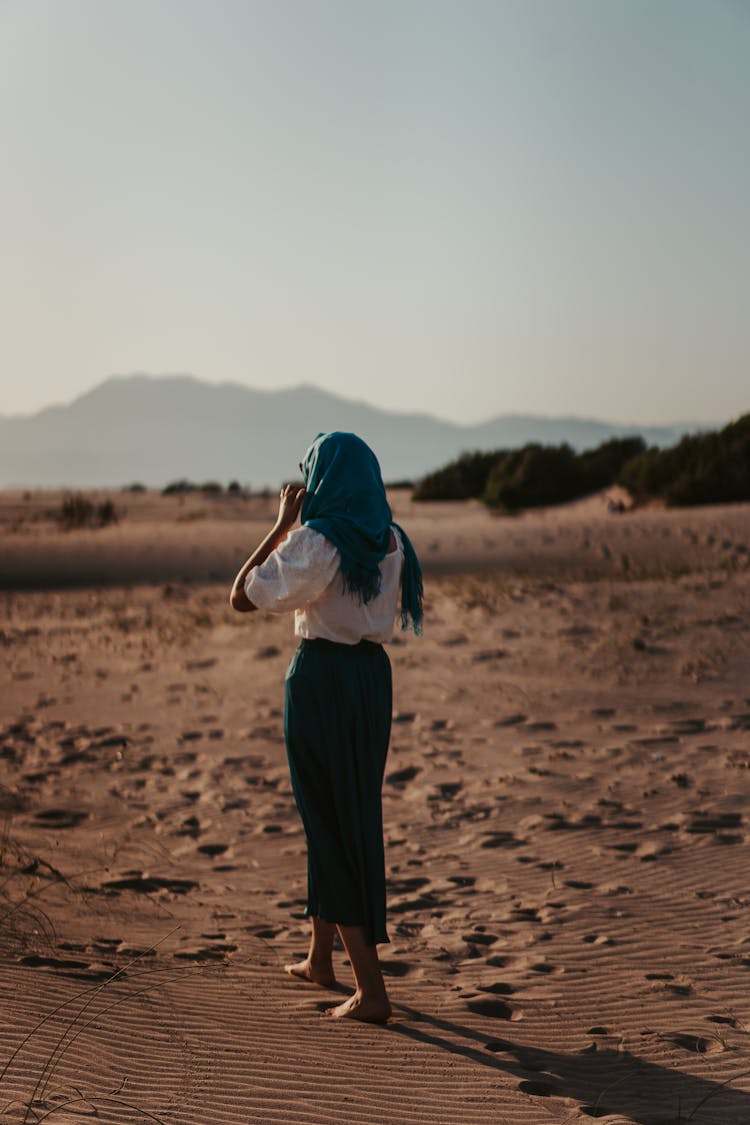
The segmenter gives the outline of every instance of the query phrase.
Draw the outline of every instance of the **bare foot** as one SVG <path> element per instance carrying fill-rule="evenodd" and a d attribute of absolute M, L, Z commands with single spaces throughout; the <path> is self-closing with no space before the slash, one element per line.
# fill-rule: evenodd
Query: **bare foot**
<path fill-rule="evenodd" d="M 370 1023 L 386 1023 L 392 1014 L 391 1006 L 386 996 L 382 999 L 366 999 L 355 993 L 342 1003 L 334 1007 L 325 1010 L 325 1014 L 335 1018 L 351 1018 Z"/>
<path fill-rule="evenodd" d="M 284 965 L 286 972 L 291 975 L 325 987 L 335 987 L 337 982 L 331 965 L 325 967 L 314 965 L 307 958 L 297 963 Z"/>

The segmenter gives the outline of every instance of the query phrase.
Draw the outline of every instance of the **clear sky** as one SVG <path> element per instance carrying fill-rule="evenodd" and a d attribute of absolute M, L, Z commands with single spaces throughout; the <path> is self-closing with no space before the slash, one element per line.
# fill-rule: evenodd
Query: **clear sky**
<path fill-rule="evenodd" d="M 270 388 L 307 382 L 391 409 L 423 410 L 458 421 L 475 421 L 508 411 L 595 416 L 622 422 L 723 421 L 750 409 L 750 0 L 0 0 L 0 414 L 27 412 L 77 395 L 113 373 L 182 373 Z"/>

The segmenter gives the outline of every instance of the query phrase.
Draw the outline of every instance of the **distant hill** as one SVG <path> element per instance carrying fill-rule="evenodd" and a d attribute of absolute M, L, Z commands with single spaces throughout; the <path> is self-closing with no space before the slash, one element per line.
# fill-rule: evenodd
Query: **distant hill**
<path fill-rule="evenodd" d="M 68 404 L 47 408 L 34 415 L 18 417 L 0 416 L 0 487 L 115 487 L 136 481 L 156 488 L 182 477 L 197 481 L 236 479 L 255 488 L 274 486 L 296 475 L 298 461 L 317 432 L 337 429 L 357 432 L 376 449 L 386 480 L 417 478 L 465 451 L 517 447 L 533 440 L 553 444 L 566 441 L 579 450 L 593 447 L 612 437 L 639 434 L 651 445 L 670 446 L 684 433 L 700 428 L 694 425 L 666 427 L 623 426 L 587 419 L 504 415 L 477 425 L 458 425 L 423 414 L 392 413 L 305 385 L 281 391 L 258 390 L 236 384 L 211 384 L 183 375 L 153 377 L 142 374 L 110 378 Z"/>

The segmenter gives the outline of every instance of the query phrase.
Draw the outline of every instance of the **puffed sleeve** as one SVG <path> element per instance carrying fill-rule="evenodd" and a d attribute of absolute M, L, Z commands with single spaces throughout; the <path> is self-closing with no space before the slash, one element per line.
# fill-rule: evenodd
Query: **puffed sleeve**
<path fill-rule="evenodd" d="M 264 562 L 250 571 L 245 580 L 245 592 L 248 598 L 258 609 L 278 613 L 301 609 L 317 600 L 330 584 L 339 570 L 340 557 L 338 549 L 321 533 L 305 525 L 292 531 Z"/>

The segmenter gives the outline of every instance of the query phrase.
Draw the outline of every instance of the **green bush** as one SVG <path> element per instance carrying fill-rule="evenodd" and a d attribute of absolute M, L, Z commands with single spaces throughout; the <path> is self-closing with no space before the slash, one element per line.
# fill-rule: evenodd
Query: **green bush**
<path fill-rule="evenodd" d="M 584 488 L 584 494 L 596 492 L 608 487 L 616 481 L 624 465 L 634 458 L 646 452 L 646 444 L 642 437 L 616 438 L 606 441 L 594 449 L 581 453 L 578 458 L 582 475 L 582 484 Z"/>
<path fill-rule="evenodd" d="M 413 498 L 423 500 L 458 500 L 480 497 L 490 506 L 515 511 L 523 508 L 553 505 L 596 492 L 618 482 L 638 500 L 661 496 L 671 506 L 750 501 L 750 413 L 718 431 L 685 436 L 671 449 L 646 448 L 642 437 L 614 438 L 578 455 L 567 444 L 548 446 L 533 442 L 517 450 L 464 453 L 458 459 L 427 475 L 417 486 Z"/>
<path fill-rule="evenodd" d="M 639 499 L 655 497 L 663 498 L 669 506 L 685 506 L 750 500 L 750 413 L 718 431 L 686 436 L 674 447 L 664 450 L 650 449 L 625 464 L 618 476 L 618 481 Z"/>
<path fill-rule="evenodd" d="M 197 490 L 197 486 L 192 482 L 184 478 L 168 483 L 162 490 L 162 495 L 168 495 L 189 493 Z"/>
<path fill-rule="evenodd" d="M 464 452 L 458 459 L 424 477 L 417 486 L 413 495 L 414 500 L 460 500 L 480 497 L 484 492 L 490 472 L 497 460 L 507 455 L 504 451 L 484 452 Z"/>
<path fill-rule="evenodd" d="M 489 506 L 514 511 L 524 508 L 543 506 L 565 502 L 584 494 L 586 486 L 579 459 L 570 445 L 546 446 L 535 443 L 531 443 L 498 460 L 490 472 L 482 498 Z"/>

